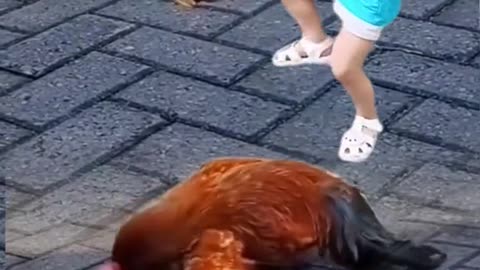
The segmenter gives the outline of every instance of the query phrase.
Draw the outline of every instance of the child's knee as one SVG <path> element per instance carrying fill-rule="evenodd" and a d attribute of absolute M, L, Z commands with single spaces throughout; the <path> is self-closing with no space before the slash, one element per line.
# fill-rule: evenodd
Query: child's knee
<path fill-rule="evenodd" d="M 332 72 L 335 78 L 342 83 L 347 83 L 352 81 L 356 79 L 354 78 L 359 76 L 357 75 L 362 72 L 362 67 L 357 66 L 347 62 L 348 61 L 332 61 L 331 66 Z"/>

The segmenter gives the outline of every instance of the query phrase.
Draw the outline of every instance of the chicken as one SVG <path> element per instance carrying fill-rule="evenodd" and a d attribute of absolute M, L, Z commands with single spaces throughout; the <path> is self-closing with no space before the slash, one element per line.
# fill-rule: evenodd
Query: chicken
<path fill-rule="evenodd" d="M 383 227 L 359 189 L 350 185 L 334 174 L 303 162 L 254 158 L 224 158 L 206 162 L 198 171 L 163 194 L 155 204 L 133 216 L 120 228 L 113 245 L 112 262 L 105 265 L 103 270 L 183 270 L 185 258 L 191 257 L 196 245 L 207 230 L 230 231 L 243 246 L 243 250 L 236 249 L 240 256 L 255 264 L 248 264 L 253 268 L 288 268 L 322 260 L 352 269 L 361 269 L 373 263 L 385 262 L 391 265 L 406 265 L 414 269 L 435 269 L 445 261 L 447 255 L 433 247 L 425 245 L 416 245 L 410 241 L 398 239 Z"/>
<path fill-rule="evenodd" d="M 253 267 L 254 263 L 242 258 L 243 244 L 234 238 L 234 234 L 230 231 L 223 231 L 208 229 L 202 233 L 198 241 L 192 250 L 186 258 L 184 264 L 184 270 L 247 270 L 254 269 Z"/>

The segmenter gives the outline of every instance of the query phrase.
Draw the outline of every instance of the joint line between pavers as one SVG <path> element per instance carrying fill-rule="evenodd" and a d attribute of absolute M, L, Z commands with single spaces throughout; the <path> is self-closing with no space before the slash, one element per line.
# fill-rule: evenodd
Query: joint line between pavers
<path fill-rule="evenodd" d="M 164 122 L 160 122 L 162 123 L 155 124 L 150 127 L 145 129 L 139 134 L 126 141 L 119 144 L 110 151 L 93 160 L 72 173 L 64 179 L 57 182 L 51 184 L 41 190 L 42 194 L 45 194 L 72 182 L 91 171 L 107 163 L 117 157 L 130 150 L 152 135 L 161 130 L 169 126 L 172 123 Z"/>

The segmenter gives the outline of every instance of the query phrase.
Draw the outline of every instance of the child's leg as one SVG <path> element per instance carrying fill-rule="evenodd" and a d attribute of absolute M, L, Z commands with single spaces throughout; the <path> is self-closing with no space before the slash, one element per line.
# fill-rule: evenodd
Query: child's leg
<path fill-rule="evenodd" d="M 378 118 L 375 105 L 375 96 L 373 87 L 371 81 L 366 75 L 363 69 L 364 62 L 374 43 L 371 41 L 359 38 L 343 28 L 335 40 L 330 60 L 330 62 L 334 76 L 342 85 L 351 97 L 355 107 L 356 115 L 354 122 L 351 128 L 343 135 L 338 155 L 343 161 L 358 162 L 366 160 L 373 151 L 376 142 L 377 136 L 383 128 Z"/>
<path fill-rule="evenodd" d="M 314 0 L 282 0 L 282 3 L 287 11 L 295 20 L 301 29 L 302 35 L 301 39 L 285 46 L 277 51 L 274 55 L 272 59 L 273 64 L 277 66 L 291 66 L 303 64 L 326 64 L 326 57 L 329 53 L 329 49 L 332 44 L 332 39 L 327 36 L 324 32 L 320 16 L 317 12 Z"/>
<path fill-rule="evenodd" d="M 400 10 L 400 0 L 372 0 L 368 1 L 346 0 L 336 0 L 334 4 L 334 10 L 342 20 L 342 28 L 335 41 L 330 58 L 330 64 L 334 75 L 350 95 L 355 106 L 356 116 L 351 127 L 342 137 L 338 155 L 343 161 L 358 162 L 365 161 L 373 151 L 379 134 L 384 129 L 378 118 L 375 106 L 375 96 L 371 81 L 367 77 L 363 68 L 366 57 L 372 49 L 376 40 L 380 37 L 382 29 L 394 19 Z"/>

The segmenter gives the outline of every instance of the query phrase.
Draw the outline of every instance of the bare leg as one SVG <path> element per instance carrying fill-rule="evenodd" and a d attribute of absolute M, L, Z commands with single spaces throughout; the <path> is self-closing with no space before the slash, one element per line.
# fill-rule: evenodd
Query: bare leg
<path fill-rule="evenodd" d="M 294 19 L 300 27 L 302 34 L 302 38 L 301 39 L 283 47 L 276 52 L 272 58 L 272 61 L 275 66 L 294 66 L 304 64 L 328 64 L 328 57 L 333 40 L 325 34 L 320 16 L 317 12 L 314 0 L 282 0 L 283 5 L 287 11 Z"/>
<path fill-rule="evenodd" d="M 313 0 L 282 0 L 282 3 L 287 11 L 295 20 L 299 26 L 302 32 L 302 36 L 307 39 L 313 42 L 317 43 L 321 42 L 326 39 L 326 35 L 323 29 L 321 18 L 317 12 L 315 4 Z"/>
<path fill-rule="evenodd" d="M 378 134 L 384 129 L 378 118 L 375 103 L 375 93 L 371 81 L 366 75 L 363 68 L 366 57 L 373 48 L 374 42 L 360 38 L 342 28 L 334 43 L 330 59 L 330 63 L 334 76 L 342 85 L 350 95 L 354 104 L 356 112 L 355 120 L 349 130 L 343 134 L 338 154 L 340 158 L 345 161 L 356 162 L 361 162 L 366 160 L 373 151 L 376 143 Z"/>
<path fill-rule="evenodd" d="M 352 34 L 345 30 L 342 30 L 335 40 L 330 58 L 330 62 L 332 67 L 332 71 L 336 78 L 342 85 L 350 95 L 354 104 L 356 110 L 356 114 L 368 119 L 374 119 L 378 118 L 375 106 L 375 96 L 373 87 L 371 81 L 366 75 L 363 68 L 364 62 L 370 51 L 372 50 L 374 43 L 368 40 L 362 39 Z"/>

